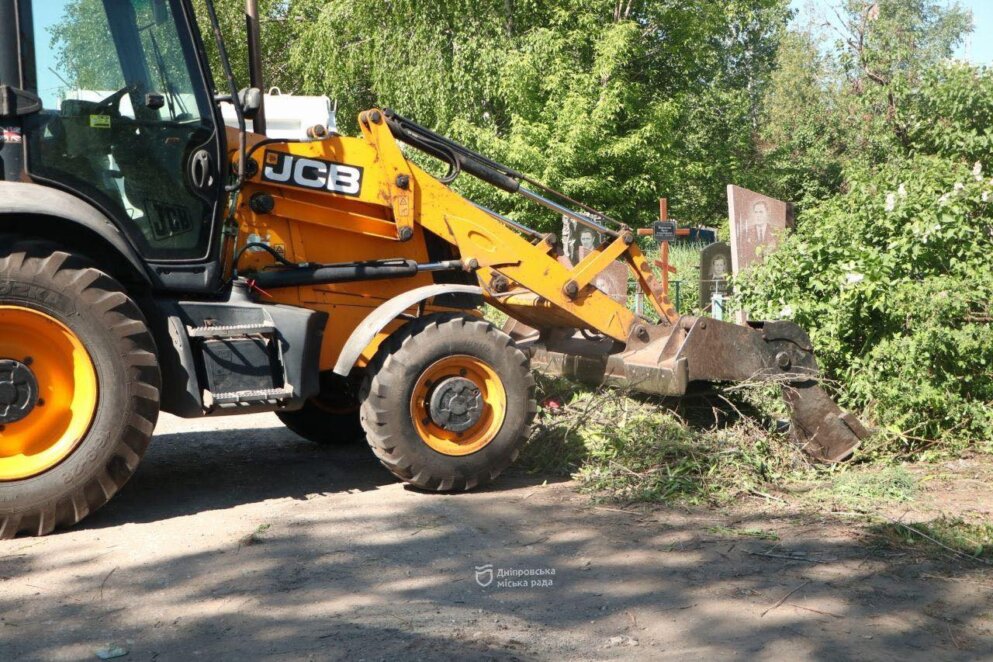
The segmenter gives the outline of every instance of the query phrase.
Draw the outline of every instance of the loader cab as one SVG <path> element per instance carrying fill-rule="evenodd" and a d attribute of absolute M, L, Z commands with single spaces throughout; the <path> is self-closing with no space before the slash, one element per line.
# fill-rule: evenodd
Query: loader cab
<path fill-rule="evenodd" d="M 141 256 L 160 272 L 167 287 L 171 276 L 175 289 L 209 289 L 218 280 L 219 220 L 226 202 L 224 191 L 227 175 L 225 131 L 214 97 L 203 45 L 189 3 L 184 0 L 17 0 L 22 86 L 40 98 L 42 110 L 23 117 L 24 169 L 32 181 L 66 190 L 101 209 L 127 237 Z"/>

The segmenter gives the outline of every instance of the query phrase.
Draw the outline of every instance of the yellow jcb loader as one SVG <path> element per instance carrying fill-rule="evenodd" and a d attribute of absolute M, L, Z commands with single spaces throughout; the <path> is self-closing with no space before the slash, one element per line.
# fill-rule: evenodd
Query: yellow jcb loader
<path fill-rule="evenodd" d="M 849 455 L 866 432 L 856 419 L 842 412 L 818 385 L 813 349 L 806 333 L 790 322 L 754 322 L 744 326 L 677 314 L 638 246 L 633 229 L 390 111 L 371 109 L 359 115 L 361 135 L 346 138 L 315 127 L 307 140 L 266 139 L 256 21 L 248 29 L 253 88 L 238 92 L 211 2 L 205 2 L 222 67 L 222 89 L 216 90 L 191 0 L 0 0 L 0 388 L 0 539 L 73 525 L 110 500 L 134 472 L 150 440 L 160 409 L 186 418 L 273 411 L 298 434 L 323 442 L 363 433 L 382 464 L 398 478 L 425 490 L 464 491 L 495 479 L 517 456 L 536 410 L 532 369 L 656 394 L 681 395 L 691 382 L 759 380 L 782 383 L 798 441 L 817 459 L 836 462 Z M 565 216 L 608 238 L 572 268 L 557 260 L 560 242 L 462 198 L 448 186 L 460 174 L 472 176 Z M 619 259 L 624 261 L 660 321 L 637 315 L 592 285 L 599 273 Z M 448 175 L 435 178 L 406 157 L 400 143 L 447 163 Z M 485 302 L 517 321 L 509 334 L 482 317 Z M 233 103 L 240 130 L 225 129 L 220 105 Z"/>

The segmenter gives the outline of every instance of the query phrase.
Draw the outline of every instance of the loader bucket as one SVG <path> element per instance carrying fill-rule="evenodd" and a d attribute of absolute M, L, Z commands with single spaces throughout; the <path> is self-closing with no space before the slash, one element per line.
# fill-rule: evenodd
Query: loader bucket
<path fill-rule="evenodd" d="M 819 384 L 819 373 L 808 334 L 791 322 L 755 322 L 742 326 L 706 318 L 682 317 L 676 324 L 651 326 L 644 341 L 623 346 L 609 339 L 591 340 L 580 334 L 572 335 L 553 330 L 539 333 L 512 325 L 507 329 L 531 354 L 532 366 L 541 371 L 591 384 L 603 384 L 664 396 L 684 396 L 690 382 L 779 383 L 790 411 L 794 438 L 808 455 L 818 461 L 832 463 L 849 458 L 868 432 L 857 418 L 841 409 Z"/>

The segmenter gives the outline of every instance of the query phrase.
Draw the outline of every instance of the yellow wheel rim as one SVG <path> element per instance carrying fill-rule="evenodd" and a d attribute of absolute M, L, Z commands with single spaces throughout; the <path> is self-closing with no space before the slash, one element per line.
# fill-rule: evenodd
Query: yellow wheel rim
<path fill-rule="evenodd" d="M 412 393 L 410 408 L 415 429 L 423 441 L 436 452 L 451 456 L 464 456 L 477 452 L 491 443 L 503 426 L 507 410 L 507 395 L 501 380 L 493 368 L 478 358 L 466 355 L 454 355 L 439 360 L 426 369 L 419 378 Z M 443 427 L 437 423 L 438 413 L 431 411 L 435 390 L 449 380 L 457 378 L 468 380 L 478 390 L 482 404 L 478 419 L 468 429 L 458 432 Z"/>
<path fill-rule="evenodd" d="M 22 420 L 4 425 L 0 431 L 0 481 L 22 480 L 42 473 L 58 464 L 72 453 L 87 433 L 96 413 L 98 392 L 96 371 L 91 358 L 77 335 L 66 326 L 51 316 L 33 309 L 15 306 L 0 306 L 0 359 L 9 359 L 27 364 L 38 383 L 38 401 L 28 415 Z"/>

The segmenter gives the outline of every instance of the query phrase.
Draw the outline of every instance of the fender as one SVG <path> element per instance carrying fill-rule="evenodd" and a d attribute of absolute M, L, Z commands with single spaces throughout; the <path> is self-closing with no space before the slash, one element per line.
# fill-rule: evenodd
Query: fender
<path fill-rule="evenodd" d="M 58 239 L 58 232 L 52 230 L 55 226 L 66 223 L 80 226 L 101 239 L 125 259 L 145 285 L 152 283 L 143 261 L 121 232 L 104 214 L 82 199 L 57 189 L 32 183 L 0 181 L 0 230 L 7 229 L 16 218 L 27 216 L 50 220 L 49 224 L 42 221 L 36 226 L 32 225 L 31 230 L 43 233 L 44 237 Z"/>
<path fill-rule="evenodd" d="M 342 350 L 335 365 L 333 372 L 343 377 L 347 377 L 362 353 L 379 332 L 406 310 L 421 302 L 443 294 L 464 294 L 483 295 L 483 290 L 478 286 L 443 284 L 436 284 L 411 290 L 386 301 L 377 308 L 359 324 L 349 337 Z"/>

